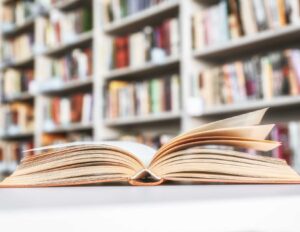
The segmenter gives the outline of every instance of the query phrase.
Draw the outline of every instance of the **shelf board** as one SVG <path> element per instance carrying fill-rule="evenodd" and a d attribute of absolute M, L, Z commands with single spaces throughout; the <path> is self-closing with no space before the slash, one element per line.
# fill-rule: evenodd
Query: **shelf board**
<path fill-rule="evenodd" d="M 177 57 L 175 58 L 167 58 L 164 62 L 160 63 L 146 63 L 145 65 L 134 67 L 127 67 L 113 70 L 109 71 L 105 76 L 104 74 L 104 79 L 109 80 L 109 79 L 113 79 L 122 78 L 128 76 L 136 76 L 146 74 L 150 72 L 157 72 L 175 67 L 179 65 L 179 58 Z"/>
<path fill-rule="evenodd" d="M 161 122 L 163 121 L 176 120 L 180 119 L 180 113 L 168 112 L 164 113 L 154 114 L 152 114 L 144 116 L 138 116 L 122 118 L 110 119 L 106 119 L 104 122 L 106 126 L 123 126 L 136 124 L 147 123 Z"/>
<path fill-rule="evenodd" d="M 73 124 L 63 125 L 57 126 L 52 129 L 44 129 L 43 132 L 44 133 L 52 134 L 59 133 L 73 132 L 80 131 L 88 131 L 93 129 L 93 124 L 91 123 L 81 124 L 83 123 L 71 123 Z"/>
<path fill-rule="evenodd" d="M 17 95 L 8 97 L 5 97 L 4 102 L 10 102 L 21 101 L 25 101 L 32 100 L 34 98 L 34 94 L 33 96 L 32 94 L 28 92 L 23 92 L 25 93 L 21 93 Z"/>
<path fill-rule="evenodd" d="M 41 91 L 41 93 L 46 94 L 58 93 L 62 93 L 75 90 L 77 89 L 86 88 L 90 86 L 91 87 L 93 83 L 93 79 L 91 78 L 89 78 L 85 80 L 78 80 L 66 82 L 61 84 L 62 85 L 56 88 L 52 88 L 46 89 Z"/>
<path fill-rule="evenodd" d="M 204 110 L 201 114 L 196 116 L 196 117 L 200 116 L 204 116 L 219 115 L 227 113 L 236 113 L 240 112 L 254 110 L 269 107 L 275 108 L 286 107 L 291 107 L 296 105 L 300 105 L 300 96 L 286 96 L 282 97 L 277 97 L 270 100 L 255 100 L 241 103 L 237 104 L 233 104 L 220 106 L 212 107 L 209 109 Z"/>
<path fill-rule="evenodd" d="M 73 41 L 63 44 L 59 45 L 54 48 L 52 48 L 46 49 L 43 53 L 42 51 L 42 55 L 51 56 L 66 52 L 67 51 L 74 48 L 74 47 L 82 45 L 87 43 L 93 39 L 93 30 L 87 32 L 85 32 L 77 36 L 76 37 Z"/>
<path fill-rule="evenodd" d="M 25 139 L 29 139 L 33 137 L 34 135 L 34 133 L 32 132 L 20 132 L 22 133 L 17 133 L 5 134 L 1 135 L 0 138 L 3 140 L 14 140 Z"/>
<path fill-rule="evenodd" d="M 247 36 L 233 40 L 223 44 L 211 46 L 201 50 L 193 52 L 194 58 L 208 59 L 211 58 L 224 58 L 229 56 L 254 51 L 252 50 L 259 51 L 267 47 L 270 47 L 278 45 L 282 45 L 289 42 L 294 41 L 300 38 L 300 25 L 291 25 L 275 30 L 271 30 L 263 31 L 253 35 Z"/>
<path fill-rule="evenodd" d="M 55 4 L 54 4 L 52 8 L 62 10 L 67 10 L 72 9 L 78 6 L 86 1 L 82 0 L 65 0 L 60 2 L 59 2 Z"/>
<path fill-rule="evenodd" d="M 28 29 L 33 29 L 35 20 L 35 17 L 31 17 L 33 18 L 27 19 L 28 20 L 24 23 L 19 25 L 15 25 L 11 30 L 5 30 L 2 32 L 3 36 L 7 37 L 9 36 L 13 36 L 20 33 L 20 32 L 24 31 Z"/>
<path fill-rule="evenodd" d="M 9 68 L 20 68 L 24 67 L 33 66 L 34 61 L 34 57 L 33 55 L 25 59 L 14 62 L 12 62 L 6 63 L 1 65 L 0 70 L 3 70 Z"/>
<path fill-rule="evenodd" d="M 122 32 L 130 30 L 130 28 L 135 27 L 136 29 L 137 25 L 145 25 L 154 20 L 157 19 L 161 20 L 163 15 L 164 16 L 166 15 L 170 12 L 172 12 L 178 9 L 179 5 L 179 1 L 177 0 L 169 0 L 158 4 L 149 8 L 128 16 L 114 22 L 112 22 L 108 24 L 104 27 L 104 31 L 107 33 L 115 33 Z"/>

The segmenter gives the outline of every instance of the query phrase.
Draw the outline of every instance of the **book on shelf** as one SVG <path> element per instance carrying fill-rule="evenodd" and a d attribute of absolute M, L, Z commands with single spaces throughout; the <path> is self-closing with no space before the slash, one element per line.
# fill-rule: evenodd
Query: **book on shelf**
<path fill-rule="evenodd" d="M 2 4 L 1 15 L 1 23 L 2 31 L 4 32 L 9 31 L 15 28 L 15 26 L 23 25 L 24 24 L 29 20 L 33 19 L 37 14 L 37 9 L 36 5 L 34 1 L 14 1 L 14 2 L 7 4 Z"/>
<path fill-rule="evenodd" d="M 275 1 L 271 0 L 222 0 L 203 9 L 195 13 L 193 19 L 193 43 L 196 50 L 204 49 L 208 46 L 221 44 L 223 43 L 243 36 L 252 35 L 261 31 L 278 29 L 290 25 L 300 23 L 300 2 L 297 0 L 279 0 Z"/>
<path fill-rule="evenodd" d="M 244 60 L 240 60 L 217 67 L 202 70 L 197 74 L 193 76 L 193 80 L 191 84 L 192 91 L 191 92 L 192 98 L 196 98 L 200 99 L 203 108 L 209 108 L 213 106 L 224 104 L 235 104 L 246 102 L 250 100 L 270 100 L 282 96 L 296 96 L 300 94 L 300 49 L 287 49 L 282 51 L 277 51 L 263 55 L 257 55 Z"/>
<path fill-rule="evenodd" d="M 18 102 L 0 106 L 0 127 L 1 129 L 0 134 L 3 135 L 13 135 L 21 133 L 29 133 L 33 132 L 34 120 L 33 105 L 30 103 Z"/>
<path fill-rule="evenodd" d="M 66 12 L 62 12 L 58 10 L 52 10 L 49 17 L 40 17 L 36 19 L 36 32 L 35 34 L 37 46 L 39 46 L 41 50 L 49 48 L 54 48 L 58 46 L 56 45 L 61 45 L 73 42 L 83 33 L 91 31 L 93 27 L 92 22 L 92 10 L 87 6 L 80 8 Z"/>
<path fill-rule="evenodd" d="M 83 125 L 88 124 L 92 122 L 92 115 L 93 103 L 92 94 L 88 93 L 78 93 L 67 96 L 61 97 L 50 97 L 44 100 L 44 106 L 44 130 L 50 130 L 54 129 L 59 126 L 66 126 L 68 127 L 75 123 L 79 123 Z"/>
<path fill-rule="evenodd" d="M 275 125 L 259 125 L 267 109 L 263 109 L 245 114 L 206 124 L 175 137 L 157 151 L 145 145 L 134 143 L 116 141 L 97 143 L 75 143 L 59 145 L 34 149 L 35 152 L 40 152 L 40 154 L 25 157 L 15 172 L 1 183 L 0 187 L 38 187 L 84 185 L 107 183 L 128 183 L 132 185 L 158 185 L 165 182 L 190 183 L 256 184 L 300 184 L 300 177 L 284 160 L 258 155 L 253 155 L 223 148 L 212 148 L 208 145 L 218 145 L 252 149 L 265 152 L 280 146 L 280 142 L 267 140 L 266 137 Z"/>
<path fill-rule="evenodd" d="M 154 26 L 147 26 L 142 30 L 128 35 L 124 35 L 108 38 L 102 46 L 103 54 L 109 54 L 101 57 L 103 66 L 107 69 L 115 69 L 127 67 L 137 67 L 149 63 L 163 63 L 168 57 L 177 57 L 179 54 L 180 41 L 179 32 L 179 24 L 177 18 L 172 18 L 162 22 L 160 25 Z"/>
<path fill-rule="evenodd" d="M 8 38 L 2 39 L 1 48 L 1 62 L 4 63 L 12 63 L 22 61 L 27 59 L 33 56 L 34 52 L 34 39 L 32 31 L 27 33 L 24 33 L 13 38 Z"/>
<path fill-rule="evenodd" d="M 152 114 L 157 114 L 165 112 L 171 112 L 178 113 L 180 109 L 180 89 L 179 76 L 175 73 L 174 75 L 142 81 L 133 82 L 131 81 L 111 81 L 108 83 L 106 97 L 106 118 L 112 119 L 140 116 L 146 116 Z"/>
<path fill-rule="evenodd" d="M 106 0 L 102 2 L 102 8 L 103 22 L 106 23 L 114 22 L 119 20 L 124 19 L 124 18 L 152 7 L 158 5 L 163 2 L 172 1 L 170 0 L 145 0 L 141 1 L 137 0 Z"/>
<path fill-rule="evenodd" d="M 3 73 L 2 79 L 1 82 L 1 90 L 2 98 L 4 101 L 9 99 L 12 98 L 17 97 L 23 94 L 24 93 L 28 93 L 32 82 L 34 79 L 34 70 L 32 69 L 16 70 L 18 69 L 7 68 Z"/>
<path fill-rule="evenodd" d="M 24 154 L 23 151 L 33 149 L 33 142 L 31 141 L 8 142 L 7 142 L 8 141 L 0 143 L 0 176 L 4 175 L 4 176 L 12 173 L 16 168 L 19 162 L 24 158 Z M 33 152 L 31 152 L 27 155 L 33 155 Z"/>
<path fill-rule="evenodd" d="M 74 81 L 83 81 L 88 80 L 92 77 L 93 71 L 93 64 L 92 49 L 89 47 L 85 48 L 77 48 L 66 54 L 60 57 L 41 57 L 36 61 L 37 67 L 36 75 L 39 77 L 38 83 L 38 88 L 41 90 L 46 90 L 59 88 L 63 87 L 63 84 Z"/>
<path fill-rule="evenodd" d="M 67 143 L 71 142 L 86 141 L 93 141 L 92 135 L 90 133 L 78 132 L 68 132 L 70 133 L 65 133 L 47 134 L 43 134 L 42 137 L 42 146 L 47 146 L 51 145 Z"/>

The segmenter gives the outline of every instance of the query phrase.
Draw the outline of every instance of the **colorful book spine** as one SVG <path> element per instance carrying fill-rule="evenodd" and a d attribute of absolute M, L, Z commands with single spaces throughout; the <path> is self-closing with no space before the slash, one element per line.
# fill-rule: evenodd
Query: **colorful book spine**
<path fill-rule="evenodd" d="M 19 62 L 27 59 L 33 56 L 34 52 L 34 40 L 33 33 L 29 32 L 30 33 L 24 33 L 13 38 L 9 38 L 3 40 L 1 44 L 1 59 L 2 63 L 10 63 Z"/>
<path fill-rule="evenodd" d="M 242 61 L 238 61 L 202 71 L 199 75 L 194 76 L 196 82 L 201 83 L 201 85 L 193 86 L 194 90 L 193 93 L 194 97 L 199 97 L 207 108 L 223 104 L 237 104 L 253 100 L 260 100 L 258 99 L 268 100 L 282 96 L 296 96 L 300 94 L 300 78 L 299 65 L 300 49 L 288 49 L 283 51 L 275 52 L 265 55 L 252 57 Z"/>
<path fill-rule="evenodd" d="M 179 30 L 179 24 L 177 18 L 172 18 L 165 21 L 159 25 L 153 27 L 147 26 L 141 31 L 128 35 L 115 37 L 103 44 L 111 49 L 106 49 L 109 55 L 105 58 L 105 64 L 108 65 L 107 69 L 115 69 L 127 67 L 137 67 L 149 62 L 154 63 L 160 63 L 165 62 L 166 58 L 173 57 L 177 57 L 179 54 L 180 43 Z"/>
<path fill-rule="evenodd" d="M 137 13 L 152 7 L 158 5 L 163 2 L 165 2 L 168 0 L 142 0 L 144 1 L 136 0 L 110 0 L 106 1 L 103 1 L 102 5 L 103 9 L 103 19 L 105 23 L 113 22 Z"/>
<path fill-rule="evenodd" d="M 31 84 L 34 79 L 34 71 L 31 69 L 22 70 L 22 71 L 14 69 L 6 69 L 3 74 L 2 79 L 2 83 L 1 88 L 2 98 L 4 101 L 9 98 L 16 97 L 24 93 L 28 93 Z"/>
<path fill-rule="evenodd" d="M 87 7 L 83 7 L 69 12 L 63 12 L 56 10 L 51 11 L 49 17 L 39 17 L 36 21 L 36 31 L 35 35 L 37 43 L 41 50 L 44 49 L 51 48 L 74 41 L 77 37 L 83 33 L 91 31 L 93 27 L 92 22 L 92 12 L 91 8 Z"/>
<path fill-rule="evenodd" d="M 108 119 L 141 116 L 145 116 L 151 114 L 157 114 L 165 112 L 171 112 L 178 113 L 180 109 L 180 93 L 179 89 L 180 87 L 178 75 L 174 74 L 174 75 L 165 77 L 152 79 L 148 81 L 129 82 L 121 81 L 109 81 L 106 96 L 107 101 L 106 110 L 106 116 Z"/>
<path fill-rule="evenodd" d="M 45 130 L 49 130 L 54 129 L 58 126 L 69 126 L 72 124 L 77 124 L 77 123 L 85 125 L 92 122 L 92 114 L 93 104 L 92 95 L 88 93 L 85 94 L 79 93 L 75 94 L 65 97 L 54 97 L 46 99 L 44 109 Z"/>
<path fill-rule="evenodd" d="M 293 24 L 299 24 L 300 20 L 300 2 L 296 0 L 221 0 L 195 13 L 193 19 L 193 41 L 194 49 L 198 50 L 205 49 L 207 46 L 220 45 L 231 40 L 245 36 L 252 35 L 261 31 L 277 29 Z"/>
<path fill-rule="evenodd" d="M 28 103 L 14 103 L 10 104 L 4 105 L 0 107 L 0 124 L 1 132 L 0 134 L 4 135 L 8 135 L 22 133 L 31 133 L 33 132 L 34 122 L 34 117 L 33 108 L 32 104 Z"/>

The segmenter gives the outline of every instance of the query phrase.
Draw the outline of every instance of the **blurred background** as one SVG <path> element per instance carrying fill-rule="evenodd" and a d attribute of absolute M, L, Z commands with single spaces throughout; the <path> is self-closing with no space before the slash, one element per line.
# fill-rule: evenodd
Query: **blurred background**
<path fill-rule="evenodd" d="M 267 155 L 284 159 L 300 172 L 300 43 L 300 0 L 128 0 L 1 0 L 0 5 L 0 23 L 1 27 L 0 46 L 0 174 L 2 178 L 13 171 L 23 155 L 22 150 L 53 144 L 77 141 L 125 140 L 141 142 L 157 148 L 179 133 L 211 121 L 253 110 L 270 106 L 265 122 L 277 124 L 270 137 L 282 142 L 282 146 Z"/>

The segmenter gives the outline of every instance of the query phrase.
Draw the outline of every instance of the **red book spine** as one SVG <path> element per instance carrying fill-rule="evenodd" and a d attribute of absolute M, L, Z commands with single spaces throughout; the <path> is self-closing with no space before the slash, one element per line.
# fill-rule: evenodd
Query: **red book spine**
<path fill-rule="evenodd" d="M 128 38 L 127 36 L 125 37 L 119 37 L 115 39 L 116 57 L 116 68 L 120 68 L 127 67 L 129 64 L 129 49 L 128 42 Z"/>
<path fill-rule="evenodd" d="M 53 122 L 56 124 L 60 124 L 60 99 L 58 98 L 54 98 L 52 101 L 52 106 L 51 110 Z"/>

